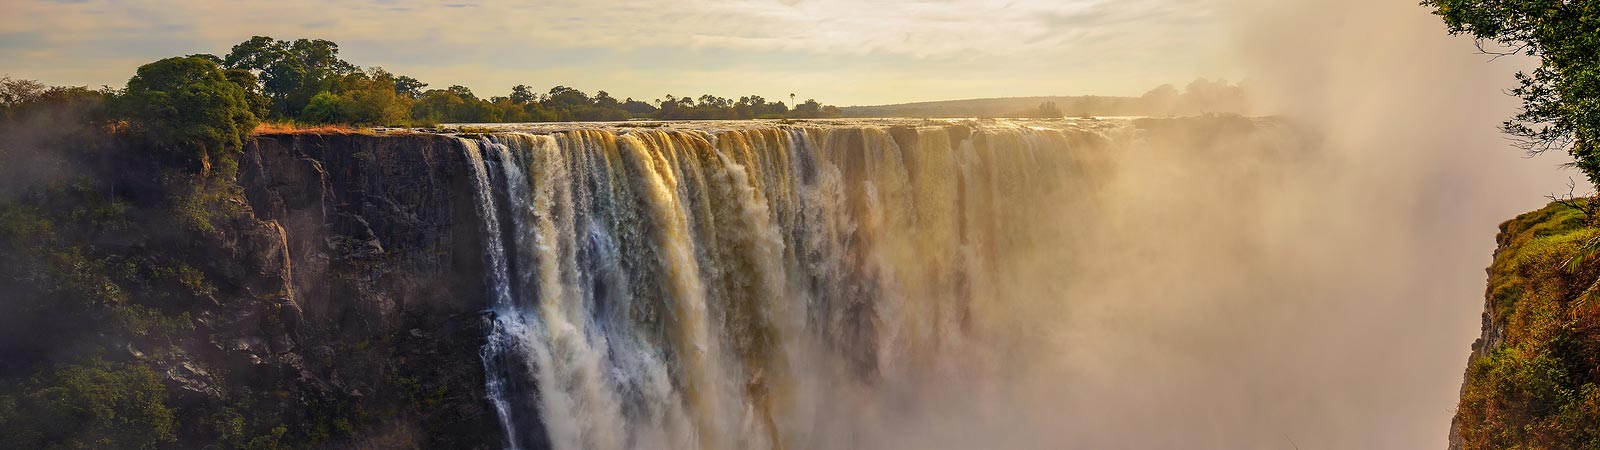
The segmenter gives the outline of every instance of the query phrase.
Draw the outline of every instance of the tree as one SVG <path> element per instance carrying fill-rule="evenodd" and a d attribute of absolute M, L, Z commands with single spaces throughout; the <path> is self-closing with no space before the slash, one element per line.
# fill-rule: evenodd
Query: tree
<path fill-rule="evenodd" d="M 94 360 L 82 365 L 61 365 L 38 372 L 11 395 L 0 395 L 0 441 L 17 448 L 57 449 L 109 448 L 154 450 L 176 441 L 177 418 L 175 412 L 165 404 L 166 392 L 157 375 L 147 367 L 131 364 L 112 364 Z"/>
<path fill-rule="evenodd" d="M 513 87 L 508 99 L 515 104 L 526 104 L 537 100 L 537 94 L 528 85 L 518 85 Z"/>
<path fill-rule="evenodd" d="M 359 125 L 397 125 L 408 121 L 412 100 L 397 93 L 396 77 L 378 67 L 365 72 L 357 72 L 344 76 L 330 84 L 331 91 L 325 91 L 313 96 L 297 116 L 299 120 L 309 123 Z"/>
<path fill-rule="evenodd" d="M 654 113 L 657 109 L 649 103 L 636 100 L 630 97 L 625 100 L 621 106 L 623 109 L 633 115 L 644 115 Z"/>
<path fill-rule="evenodd" d="M 1042 103 L 1038 107 L 1033 117 L 1042 118 L 1062 118 L 1064 115 L 1055 102 L 1051 101 Z"/>
<path fill-rule="evenodd" d="M 282 117 L 291 116 L 304 108 L 313 96 L 330 89 L 330 84 L 337 78 L 360 71 L 356 66 L 338 58 L 338 45 L 330 41 L 318 39 L 298 39 L 294 41 L 284 41 L 265 36 L 254 36 L 249 40 L 234 46 L 222 62 L 228 68 L 249 70 L 258 75 L 264 93 L 273 99 L 272 114 Z"/>
<path fill-rule="evenodd" d="M 241 151 L 245 139 L 259 122 L 248 90 L 229 78 L 216 63 L 201 57 L 173 57 L 140 66 L 115 104 L 117 112 L 135 134 L 141 136 L 154 146 L 174 153 L 188 163 L 198 163 L 201 175 L 209 175 L 212 164 L 221 164 L 224 176 L 232 176 L 235 166 L 234 155 Z"/>
<path fill-rule="evenodd" d="M 1600 100 L 1600 27 L 1600 0 L 1426 0 L 1423 5 L 1432 7 L 1447 25 L 1450 33 L 1470 35 L 1477 39 L 1479 50 L 1496 55 L 1522 55 L 1538 57 L 1542 64 L 1530 73 L 1518 72 L 1519 86 L 1510 92 L 1523 100 L 1522 110 L 1502 125 L 1503 130 L 1516 138 L 1519 146 L 1531 155 L 1559 149 L 1568 151 L 1592 184 L 1600 184 Z"/>
<path fill-rule="evenodd" d="M 320 123 L 324 124 L 345 122 L 342 111 L 341 99 L 337 96 L 328 92 L 322 92 L 312 98 L 305 108 L 299 114 L 299 120 L 309 123 Z"/>
<path fill-rule="evenodd" d="M 796 105 L 793 111 L 796 117 L 807 118 L 814 118 L 822 116 L 822 105 L 813 99 L 808 99 L 807 101 Z"/>
<path fill-rule="evenodd" d="M 548 94 L 548 101 L 557 105 L 566 106 L 589 105 L 593 102 L 586 93 L 576 89 L 564 86 L 558 86 L 551 88 Z"/>
<path fill-rule="evenodd" d="M 448 90 L 434 89 L 424 93 L 411 107 L 411 115 L 413 119 L 428 123 L 434 123 L 452 121 L 459 121 L 457 114 L 464 106 L 466 102 L 462 97 Z"/>
<path fill-rule="evenodd" d="M 597 107 L 608 109 L 621 109 L 621 103 L 609 95 L 609 93 L 604 90 L 597 92 L 593 99 L 594 103 Z"/>
<path fill-rule="evenodd" d="M 248 70 L 240 69 L 228 69 L 224 71 L 224 76 L 232 83 L 244 90 L 247 101 L 253 114 L 259 119 L 265 119 L 271 111 L 272 101 L 261 90 L 256 76 Z M 215 56 L 207 59 L 215 63 Z"/>
<path fill-rule="evenodd" d="M 47 90 L 48 86 L 34 80 L 16 79 L 5 77 L 0 79 L 0 119 L 10 118 L 13 110 L 38 101 Z"/>
<path fill-rule="evenodd" d="M 459 85 L 452 85 L 447 88 L 446 91 L 463 99 L 476 100 L 478 99 L 469 88 Z"/>
<path fill-rule="evenodd" d="M 394 77 L 395 90 L 397 94 L 413 99 L 420 97 L 424 89 L 429 85 L 411 77 L 402 75 Z"/>

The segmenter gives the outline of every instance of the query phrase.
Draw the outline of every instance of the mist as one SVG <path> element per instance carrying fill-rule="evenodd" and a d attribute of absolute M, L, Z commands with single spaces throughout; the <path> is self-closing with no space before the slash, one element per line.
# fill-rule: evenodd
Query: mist
<path fill-rule="evenodd" d="M 1547 195 L 1566 195 L 1578 174 L 1564 167 L 1566 155 L 1524 156 L 1496 128 L 1517 109 L 1517 100 L 1503 93 L 1530 61 L 1477 54 L 1470 39 L 1451 37 L 1428 10 L 1409 1 L 1297 1 L 1228 3 L 1234 51 L 1229 62 L 1250 75 L 1258 110 L 1276 115 L 1277 125 L 1246 133 L 1228 133 L 1205 121 L 1175 124 L 1180 129 L 1146 133 L 1137 143 L 1114 150 L 1114 170 L 1095 190 L 1092 218 L 1070 210 L 1055 219 L 1066 237 L 1020 258 L 1031 266 L 1030 293 L 1011 306 L 1011 333 L 1039 337 L 1005 350 L 1003 357 L 1027 361 L 1027 369 L 957 387 L 874 438 L 873 448 L 1399 449 L 1444 448 L 1471 344 L 1479 332 L 1486 268 L 1492 259 L 1498 223 L 1544 205 Z"/>

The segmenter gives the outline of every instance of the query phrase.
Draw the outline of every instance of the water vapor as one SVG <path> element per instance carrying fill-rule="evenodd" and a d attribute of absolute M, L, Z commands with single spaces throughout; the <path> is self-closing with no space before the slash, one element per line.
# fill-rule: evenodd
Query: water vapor
<path fill-rule="evenodd" d="M 1228 62 L 1251 76 L 1258 107 L 1279 115 L 1286 129 L 1235 133 L 1222 124 L 1189 123 L 1146 137 L 1120 154 L 1112 181 L 1096 193 L 1104 208 L 1097 217 L 1061 220 L 1094 236 L 1091 243 L 1037 256 L 1057 268 L 1042 273 L 1031 320 L 1049 316 L 1052 344 L 1024 352 L 1046 362 L 1005 383 L 1009 394 L 984 398 L 976 408 L 950 407 L 962 417 L 920 424 L 884 448 L 957 448 L 977 446 L 1020 448 L 1237 449 L 1444 448 L 1470 343 L 1478 333 L 1485 278 L 1498 222 L 1543 205 L 1545 194 L 1565 194 L 1571 172 L 1560 168 L 1563 157 L 1523 158 L 1495 129 L 1517 106 L 1503 91 L 1526 62 L 1478 55 L 1469 40 L 1449 37 L 1425 8 L 1403 1 L 1239 1 L 1225 2 L 1236 51 Z"/>

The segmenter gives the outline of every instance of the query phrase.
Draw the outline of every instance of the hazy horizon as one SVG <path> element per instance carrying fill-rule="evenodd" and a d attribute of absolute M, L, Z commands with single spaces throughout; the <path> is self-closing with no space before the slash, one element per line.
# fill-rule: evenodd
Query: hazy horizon
<path fill-rule="evenodd" d="M 215 4 L 197 1 L 22 0 L 0 23 L 0 73 L 60 85 L 121 86 L 138 65 L 163 57 L 199 53 L 226 54 L 230 46 L 260 34 L 280 39 L 317 38 L 338 42 L 344 60 L 418 78 L 434 87 L 462 84 L 483 96 L 503 95 L 519 83 L 542 89 L 561 84 L 590 92 L 605 90 L 617 98 L 655 99 L 668 95 L 759 95 L 787 100 L 788 93 L 842 106 L 997 97 L 1072 95 L 1137 95 L 1162 84 L 1182 85 L 1196 78 L 1242 79 L 1244 75 L 1219 64 L 1228 44 L 1215 0 L 1079 0 L 1035 2 L 975 0 L 863 2 L 808 0 L 689 1 L 663 9 L 649 1 L 595 2 L 559 1 L 533 5 L 497 0 L 464 1 L 450 4 L 405 0 L 377 0 L 331 4 L 307 0 Z"/>

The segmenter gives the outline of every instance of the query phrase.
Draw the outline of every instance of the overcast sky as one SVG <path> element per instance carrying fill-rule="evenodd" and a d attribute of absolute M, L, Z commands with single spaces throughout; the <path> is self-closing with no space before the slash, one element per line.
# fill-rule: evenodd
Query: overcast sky
<path fill-rule="evenodd" d="M 436 88 L 461 83 L 483 96 L 504 95 L 512 85 L 527 84 L 542 89 L 557 85 L 644 99 L 706 93 L 728 96 L 754 94 L 776 99 L 790 94 L 842 105 L 1003 96 L 1071 94 L 1137 95 L 1162 83 L 1182 84 L 1197 77 L 1236 77 L 1215 61 L 1227 44 L 1220 18 L 1225 14 L 1210 0 L 565 0 L 536 1 L 488 0 L 371 0 L 336 2 L 317 0 L 4 0 L 10 13 L 0 17 L 0 74 L 59 84 L 122 86 L 137 65 L 164 57 L 196 53 L 225 54 L 231 45 L 259 34 L 281 39 L 322 38 L 340 43 L 345 60 L 414 76 Z"/>

